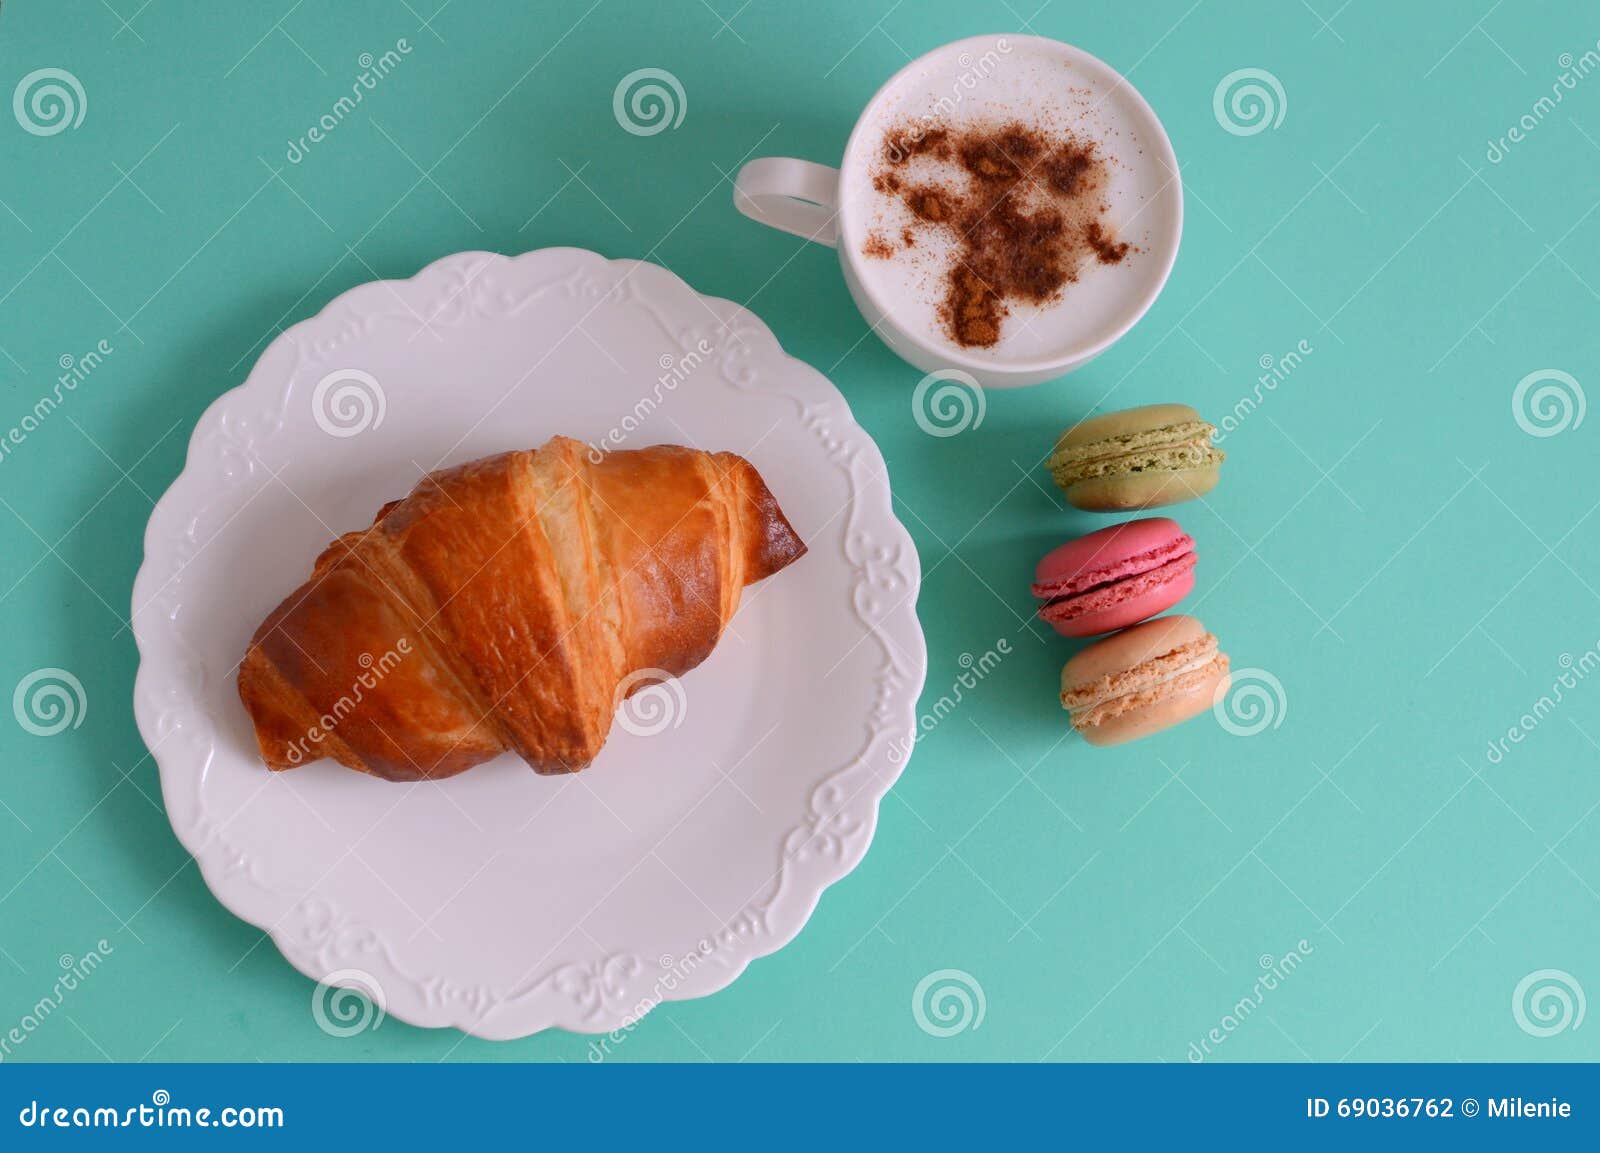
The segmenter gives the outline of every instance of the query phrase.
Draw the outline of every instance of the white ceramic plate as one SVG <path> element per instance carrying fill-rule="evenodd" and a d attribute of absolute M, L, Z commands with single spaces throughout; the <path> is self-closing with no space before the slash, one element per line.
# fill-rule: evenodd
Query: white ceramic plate
<path fill-rule="evenodd" d="M 449 256 L 407 281 L 361 285 L 274 341 L 243 385 L 215 401 L 193 432 L 186 467 L 152 514 L 134 597 L 134 630 L 142 658 L 134 697 L 139 727 L 158 764 L 171 823 L 223 905 L 269 932 L 288 960 L 314 980 L 361 988 L 408 1022 L 509 1039 L 553 1026 L 593 1033 L 626 1026 L 655 1003 L 713 993 L 799 932 L 823 890 L 859 862 L 872 836 L 878 804 L 906 760 L 927 656 L 914 610 L 920 570 L 909 536 L 893 515 L 883 459 L 836 389 L 815 370 L 785 355 L 766 326 L 730 302 L 702 297 L 660 266 L 553 248 L 510 258 L 478 252 Z M 743 453 L 758 467 L 811 551 L 790 568 L 751 590 L 712 657 L 674 685 L 634 698 L 631 723 L 615 725 L 601 757 L 579 776 L 539 777 L 509 754 L 448 781 L 405 785 L 363 776 L 326 761 L 275 775 L 263 767 L 235 687 L 237 665 L 258 622 L 307 575 L 313 558 L 333 535 L 366 525 L 383 502 L 405 495 L 426 470 L 541 442 L 554 433 L 629 447 L 672 442 Z"/>

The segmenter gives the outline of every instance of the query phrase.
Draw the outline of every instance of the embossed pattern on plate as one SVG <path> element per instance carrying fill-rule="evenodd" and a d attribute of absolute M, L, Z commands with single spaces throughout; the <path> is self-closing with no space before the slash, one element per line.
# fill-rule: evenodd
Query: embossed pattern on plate
<path fill-rule="evenodd" d="M 508 1039 L 554 1026 L 591 1033 L 624 1027 L 657 1003 L 711 994 L 800 931 L 824 888 L 853 869 L 871 841 L 878 804 L 908 758 L 927 655 L 914 611 L 920 568 L 909 536 L 893 515 L 884 460 L 839 393 L 820 373 L 786 355 L 760 320 L 729 302 L 700 296 L 660 266 L 549 248 L 513 258 L 473 251 L 438 260 L 410 280 L 360 285 L 274 340 L 242 386 L 220 397 L 197 423 L 184 470 L 152 513 L 132 605 L 140 659 L 134 711 L 159 768 L 170 821 L 214 893 L 234 913 L 269 932 L 288 960 L 313 979 L 380 989 L 386 1011 L 413 1023 Z M 811 551 L 799 563 L 752 589 L 717 649 L 650 723 L 614 727 L 602 756 L 582 775 L 540 778 L 509 755 L 448 781 L 396 786 L 323 762 L 275 775 L 262 767 L 235 686 L 236 666 L 257 623 L 306 573 L 319 548 L 410 489 L 425 471 L 506 449 L 535 447 L 556 432 L 619 448 L 674 442 L 743 453 L 760 469 Z"/>

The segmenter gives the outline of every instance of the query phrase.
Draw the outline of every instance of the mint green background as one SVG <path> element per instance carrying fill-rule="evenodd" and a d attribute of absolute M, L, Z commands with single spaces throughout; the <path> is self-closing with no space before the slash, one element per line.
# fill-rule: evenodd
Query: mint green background
<path fill-rule="evenodd" d="M 450 251 L 572 245 L 662 262 L 701 291 L 750 304 L 792 352 L 830 375 L 881 446 L 926 574 L 919 607 L 931 652 L 925 710 L 1002 637 L 1013 651 L 924 742 L 884 808 L 874 847 L 793 944 L 711 999 L 660 1008 L 616 1050 L 616 1059 L 1181 1059 L 1256 981 L 1259 956 L 1312 945 L 1302 968 L 1217 1049 L 1220 1059 L 1564 1059 L 1600 1057 L 1600 1021 L 1541 1040 L 1518 1029 L 1511 991 L 1532 970 L 1560 968 L 1600 996 L 1600 676 L 1584 682 L 1498 765 L 1486 749 L 1600 639 L 1600 529 L 1594 481 L 1600 415 L 1547 439 L 1523 433 L 1510 409 L 1515 384 L 1535 369 L 1570 371 L 1600 404 L 1600 76 L 1589 76 L 1498 166 L 1484 152 L 1557 80 L 1559 54 L 1594 48 L 1600 21 L 1585 3 L 1045 3 L 807 3 L 449 3 L 424 27 L 438 0 L 238 3 L 10 0 L 0 17 L 0 99 L 36 67 L 68 68 L 89 93 L 83 125 L 46 139 L 24 133 L 0 106 L 0 425 L 13 426 L 52 385 L 58 360 L 109 339 L 116 352 L 47 424 L 0 462 L 0 691 L 42 665 L 72 669 L 89 694 L 81 728 L 39 739 L 0 714 L 0 1030 L 51 989 L 58 959 L 107 938 L 115 953 L 11 1059 L 585 1059 L 587 1039 L 556 1033 L 502 1046 L 389 1021 L 349 1041 L 319 1033 L 308 1011 L 312 985 L 213 900 L 170 832 L 129 705 L 137 653 L 123 625 L 151 502 L 180 471 L 189 428 L 210 400 L 241 381 L 267 338 L 363 280 L 405 276 Z M 830 254 L 737 217 L 725 177 L 749 154 L 836 159 L 860 106 L 907 57 L 964 35 L 1025 27 L 1078 44 L 1131 74 L 1170 130 L 1187 184 L 1185 244 L 1166 293 L 1125 341 L 1070 381 L 990 396 L 982 426 L 943 440 L 919 432 L 909 405 L 919 375 L 866 335 Z M 1191 602 L 1241 668 L 1270 669 L 1288 702 L 1279 727 L 1237 738 L 1207 717 L 1142 744 L 1103 752 L 1065 740 L 1054 680 L 1069 644 L 1029 623 L 1031 566 L 1043 549 L 1104 520 L 1064 510 L 1038 464 L 1058 429 L 1094 408 L 1183 399 L 1217 420 L 1254 387 L 1258 359 L 1305 339 L 1315 351 L 1228 439 L 1224 481 L 1211 499 L 1177 510 L 1203 557 Z M 620 76 L 647 65 L 671 70 L 688 92 L 682 127 L 646 139 L 621 131 L 610 106 Z M 1283 124 L 1248 138 L 1224 133 L 1211 111 L 1217 81 L 1244 66 L 1269 69 L 1288 92 Z M 982 1027 L 939 1040 L 913 1021 L 912 988 L 941 967 L 969 971 L 987 995 Z M 354 81 L 358 58 L 403 38 L 413 55 L 298 167 L 284 151 Z"/>

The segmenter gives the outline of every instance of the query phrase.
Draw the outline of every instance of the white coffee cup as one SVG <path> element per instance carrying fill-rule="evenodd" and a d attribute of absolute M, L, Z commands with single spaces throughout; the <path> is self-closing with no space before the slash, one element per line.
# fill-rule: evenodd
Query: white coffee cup
<path fill-rule="evenodd" d="M 1167 280 L 1179 247 L 1183 213 L 1181 179 L 1170 141 L 1153 110 L 1132 86 L 1104 62 L 1070 45 L 1035 36 L 985 35 L 950 43 L 913 61 L 891 78 L 868 103 L 849 138 L 839 169 L 783 156 L 758 159 L 745 164 L 735 180 L 734 205 L 753 220 L 837 249 L 845 281 L 864 318 L 893 351 L 923 371 L 959 370 L 986 387 L 1028 385 L 1060 377 L 1104 352 L 1146 313 Z M 938 315 L 938 294 L 926 249 L 913 260 L 869 258 L 863 251 L 870 234 L 894 206 L 890 197 L 873 189 L 874 166 L 890 128 L 954 126 L 976 120 L 1011 120 L 1069 130 L 1095 141 L 1108 166 L 1106 222 L 1138 251 L 1117 265 L 1087 264 L 1056 302 L 1036 307 L 1009 302 L 1000 340 L 991 347 L 962 347 L 947 333 Z"/>

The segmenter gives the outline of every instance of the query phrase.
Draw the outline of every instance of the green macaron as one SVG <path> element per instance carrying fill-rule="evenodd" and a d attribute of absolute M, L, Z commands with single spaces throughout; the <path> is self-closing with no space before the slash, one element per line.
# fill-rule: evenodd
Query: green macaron
<path fill-rule="evenodd" d="M 1211 443 L 1215 428 L 1188 405 L 1156 404 L 1100 415 L 1076 424 L 1061 436 L 1046 464 L 1071 505 L 1089 511 L 1118 512 L 1168 505 L 1201 496 L 1216 486 L 1224 454 Z"/>

